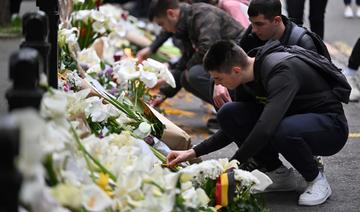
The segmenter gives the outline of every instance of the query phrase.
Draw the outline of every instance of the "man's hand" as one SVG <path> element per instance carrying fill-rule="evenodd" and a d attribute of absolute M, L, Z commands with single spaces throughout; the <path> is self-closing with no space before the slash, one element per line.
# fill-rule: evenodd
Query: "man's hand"
<path fill-rule="evenodd" d="M 145 47 L 147 48 L 144 48 L 139 51 L 138 50 L 137 57 L 139 63 L 140 63 L 144 60 L 151 56 L 152 53 L 150 47 Z"/>
<path fill-rule="evenodd" d="M 172 151 L 168 154 L 167 159 L 167 164 L 171 167 L 173 167 L 182 162 L 192 159 L 196 157 L 196 154 L 194 150 L 192 149 L 188 149 L 190 150 L 180 151 Z"/>
<path fill-rule="evenodd" d="M 224 104 L 227 102 L 232 102 L 230 95 L 228 91 L 224 86 L 220 85 L 214 85 L 213 99 L 215 107 L 219 108 Z"/>

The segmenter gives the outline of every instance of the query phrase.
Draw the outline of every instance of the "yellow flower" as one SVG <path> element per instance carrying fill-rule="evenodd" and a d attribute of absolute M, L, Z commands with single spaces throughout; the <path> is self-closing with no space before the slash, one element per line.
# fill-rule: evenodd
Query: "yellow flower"
<path fill-rule="evenodd" d="M 100 173 L 99 177 L 96 181 L 96 183 L 101 189 L 107 193 L 107 195 L 111 197 L 113 194 L 112 189 L 109 185 L 109 176 L 108 174 Z"/>

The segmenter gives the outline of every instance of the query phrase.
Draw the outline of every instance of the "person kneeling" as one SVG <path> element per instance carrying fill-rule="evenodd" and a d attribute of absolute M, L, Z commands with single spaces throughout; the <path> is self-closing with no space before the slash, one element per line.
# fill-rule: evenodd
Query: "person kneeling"
<path fill-rule="evenodd" d="M 348 139 L 348 126 L 341 101 L 347 103 L 349 99 L 350 87 L 341 73 L 330 61 L 314 52 L 297 47 L 282 47 L 278 41 L 271 42 L 259 49 L 254 58 L 248 56 L 241 48 L 231 41 L 218 41 L 207 52 L 204 57 L 204 66 L 214 80 L 216 84 L 221 84 L 227 88 L 236 90 L 236 101 L 227 103 L 219 110 L 217 117 L 220 127 L 219 131 L 198 145 L 189 150 L 183 151 L 172 151 L 167 158 L 169 166 L 173 166 L 183 161 L 215 151 L 224 147 L 234 141 L 239 148 L 232 158 L 242 163 L 253 157 L 266 169 L 267 173 L 274 183 L 269 189 L 275 191 L 295 190 L 294 177 L 291 171 L 284 167 L 279 159 L 279 152 L 299 172 L 308 183 L 308 187 L 300 196 L 298 201 L 299 205 L 316 205 L 324 203 L 332 193 L 330 186 L 324 174 L 320 172 L 313 155 L 328 156 L 335 154 L 342 149 Z M 292 52 L 285 51 L 292 48 Z"/>

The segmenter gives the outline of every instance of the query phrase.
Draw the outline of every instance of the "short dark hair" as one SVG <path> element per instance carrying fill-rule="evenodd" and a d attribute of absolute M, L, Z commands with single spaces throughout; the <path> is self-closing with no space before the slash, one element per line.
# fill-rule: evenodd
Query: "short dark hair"
<path fill-rule="evenodd" d="M 248 57 L 242 48 L 236 44 L 232 41 L 226 40 L 222 40 L 213 44 L 206 53 L 203 60 L 205 70 L 210 71 L 215 71 L 225 73 L 229 73 L 233 66 L 238 66 L 242 68 L 246 68 L 249 64 Z"/>
<path fill-rule="evenodd" d="M 175 9 L 179 8 L 179 4 L 178 0 L 152 0 L 149 6 L 148 15 L 149 20 L 152 21 L 156 17 L 162 17 L 166 15 L 166 11 L 169 9 Z"/>
<path fill-rule="evenodd" d="M 254 17 L 260 15 L 264 15 L 266 19 L 271 20 L 276 16 L 281 16 L 281 4 L 280 0 L 251 0 L 248 9 L 248 13 L 249 17 Z"/>

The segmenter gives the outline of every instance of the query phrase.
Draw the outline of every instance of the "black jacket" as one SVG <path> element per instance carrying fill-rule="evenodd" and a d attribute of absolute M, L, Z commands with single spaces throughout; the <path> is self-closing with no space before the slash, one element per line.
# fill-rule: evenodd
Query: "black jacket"
<path fill-rule="evenodd" d="M 238 143 L 239 149 L 233 157 L 241 162 L 245 161 L 257 153 L 268 144 L 271 138 L 275 133 L 278 126 L 285 117 L 296 114 L 315 113 L 329 113 L 336 114 L 344 118 L 344 111 L 341 103 L 330 91 L 332 89 L 328 82 L 320 73 L 307 63 L 295 56 L 291 56 L 279 62 L 276 62 L 272 69 L 261 68 L 264 61 L 274 51 L 277 46 L 271 44 L 259 49 L 255 58 L 254 71 L 254 87 L 252 101 L 256 101 L 260 104 L 264 104 L 264 109 L 253 129 L 243 143 Z M 220 130 L 207 140 L 194 147 L 197 156 L 203 155 L 221 148 L 231 143 L 231 141 L 224 133 Z M 257 97 L 265 97 L 263 98 L 255 98 Z"/>
<path fill-rule="evenodd" d="M 252 26 L 250 25 L 245 32 L 239 44 L 244 50 L 244 51 L 248 53 L 255 48 L 263 46 L 267 41 L 263 41 L 258 38 L 256 34 L 252 32 Z M 285 46 L 289 44 L 289 38 L 291 33 L 294 28 L 294 27 L 298 27 L 294 22 L 290 21 L 287 17 L 283 16 L 282 15 L 282 20 L 285 26 L 285 31 L 283 35 L 279 41 Z M 312 39 L 309 35 L 305 34 L 301 37 L 301 38 L 296 45 L 297 45 L 306 49 L 316 51 L 316 47 Z"/>

